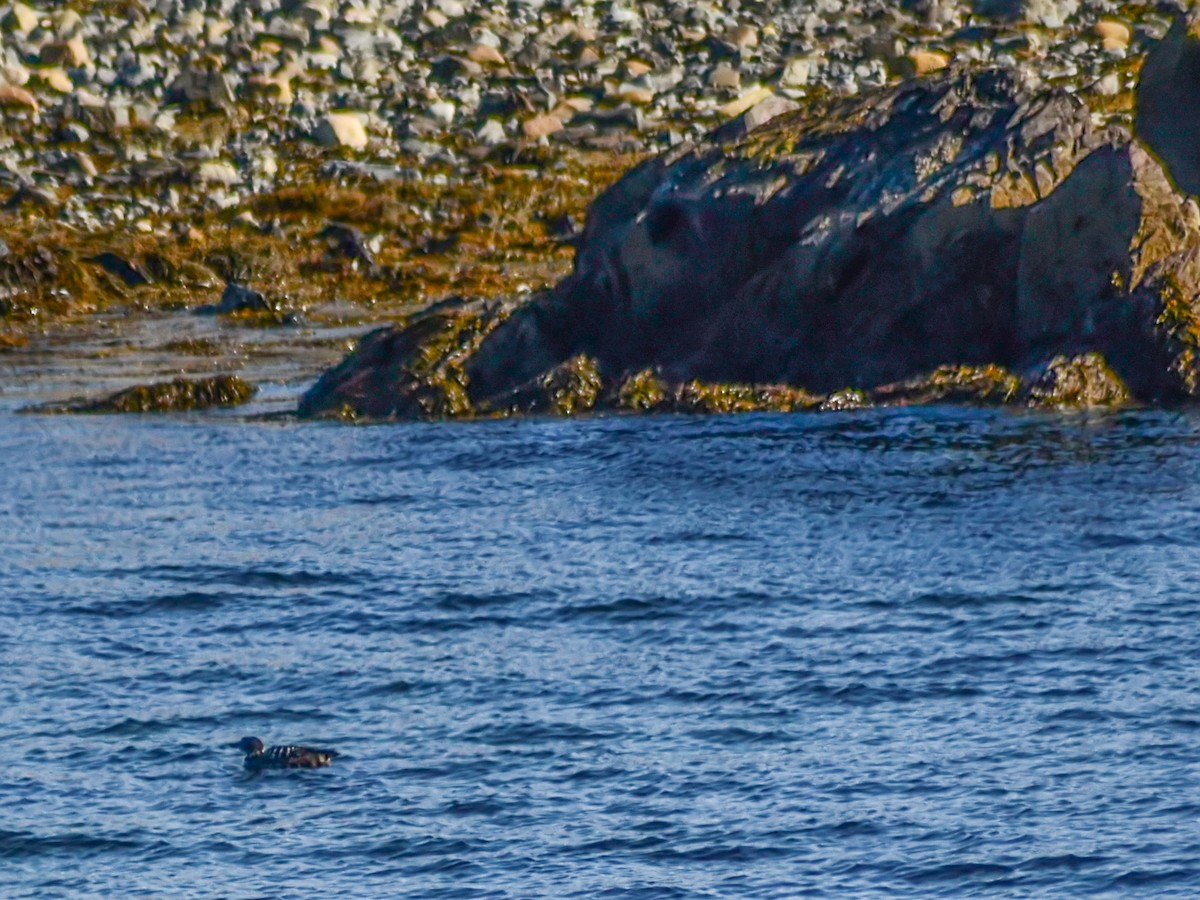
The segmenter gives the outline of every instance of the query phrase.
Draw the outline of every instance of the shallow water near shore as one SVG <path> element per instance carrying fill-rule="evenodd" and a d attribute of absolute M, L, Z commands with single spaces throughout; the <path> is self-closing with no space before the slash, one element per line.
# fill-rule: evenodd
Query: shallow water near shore
<path fill-rule="evenodd" d="M 1199 757 L 1200 416 L 1169 412 L 1056 416 L 931 408 L 823 415 L 535 420 L 359 428 L 190 417 L 0 417 L 0 528 L 6 560 L 0 590 L 0 721 L 7 771 L 0 783 L 0 892 L 7 896 L 789 897 L 1140 894 L 1194 896 L 1200 886 Z M 229 743 L 244 735 L 335 747 L 344 754 L 327 770 L 246 775 Z"/>

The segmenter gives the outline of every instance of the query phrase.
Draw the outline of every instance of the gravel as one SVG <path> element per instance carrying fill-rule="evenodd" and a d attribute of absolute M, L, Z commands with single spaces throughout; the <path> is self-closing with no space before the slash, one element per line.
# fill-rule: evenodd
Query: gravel
<path fill-rule="evenodd" d="M 140 165 L 176 166 L 206 188 L 189 201 L 227 209 L 289 175 L 286 155 L 304 144 L 335 157 L 359 157 L 390 165 L 411 157 L 475 163 L 530 143 L 555 142 L 592 150 L 663 148 L 705 132 L 763 99 L 858 94 L 903 77 L 962 62 L 1022 68 L 1030 79 L 1063 80 L 1077 89 L 1112 97 L 1130 88 L 1127 59 L 1166 31 L 1173 8 L 1170 4 L 1089 0 L 746 0 L 721 3 L 674 0 L 511 0 L 506 4 L 463 0 L 69 0 L 37 6 L 16 3 L 0 6 L 0 108 L 0 187 L 12 194 L 74 185 L 83 192 L 48 203 L 58 217 L 80 228 L 110 227 L 113 222 L 172 212 L 157 191 L 123 212 L 87 196 L 141 179 Z"/>

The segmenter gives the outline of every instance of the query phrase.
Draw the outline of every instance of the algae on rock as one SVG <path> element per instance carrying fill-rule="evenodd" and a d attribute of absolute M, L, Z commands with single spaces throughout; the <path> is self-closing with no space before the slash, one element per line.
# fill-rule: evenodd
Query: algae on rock
<path fill-rule="evenodd" d="M 645 369 L 626 376 L 621 382 L 610 403 L 615 409 L 635 412 L 667 411 L 673 409 L 675 400 L 673 390 L 654 369 Z"/>
<path fill-rule="evenodd" d="M 783 385 L 757 385 L 734 383 L 709 383 L 693 380 L 680 386 L 675 394 L 674 407 L 678 412 L 721 414 L 744 412 L 791 412 L 818 408 L 824 400 L 801 389 Z"/>
<path fill-rule="evenodd" d="M 596 360 L 584 355 L 578 355 L 508 393 L 486 401 L 479 409 L 480 413 L 496 415 L 540 414 L 562 416 L 572 416 L 596 409 L 604 388 L 604 380 Z"/>
<path fill-rule="evenodd" d="M 243 404 L 256 394 L 257 387 L 236 376 L 222 375 L 197 379 L 178 378 L 172 381 L 133 386 L 97 400 L 81 400 L 30 408 L 26 412 L 67 413 L 155 413 L 192 411 Z"/>
<path fill-rule="evenodd" d="M 355 350 L 337 366 L 327 371 L 301 399 L 299 410 L 300 416 L 373 420 L 394 418 L 439 419 L 466 417 L 475 413 L 469 394 L 465 363 L 481 342 L 510 312 L 503 305 L 453 298 L 429 308 L 401 328 L 386 326 L 363 336 Z"/>
<path fill-rule="evenodd" d="M 1021 381 L 1017 375 L 1000 366 L 989 365 L 985 366 L 941 366 L 930 373 L 876 388 L 871 393 L 874 402 L 885 405 L 903 405 L 953 402 L 983 405 L 1002 405 L 1014 399 L 1020 391 Z"/>
<path fill-rule="evenodd" d="M 1093 352 L 1070 358 L 1061 355 L 1050 361 L 1045 371 L 1030 386 L 1026 403 L 1034 408 L 1071 409 L 1109 408 L 1127 405 L 1131 399 L 1129 390 L 1120 378 L 1109 366 L 1101 354 Z"/>

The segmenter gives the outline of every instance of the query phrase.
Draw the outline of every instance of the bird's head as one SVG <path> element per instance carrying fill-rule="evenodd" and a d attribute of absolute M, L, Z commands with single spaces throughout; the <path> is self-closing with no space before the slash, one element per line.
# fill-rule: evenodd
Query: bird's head
<path fill-rule="evenodd" d="M 262 741 L 256 737 L 246 736 L 233 745 L 247 755 L 260 753 L 264 750 L 264 745 Z"/>

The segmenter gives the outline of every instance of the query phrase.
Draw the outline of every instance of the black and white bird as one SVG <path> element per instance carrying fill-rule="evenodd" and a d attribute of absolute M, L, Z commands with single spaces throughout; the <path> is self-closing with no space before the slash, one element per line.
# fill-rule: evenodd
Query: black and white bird
<path fill-rule="evenodd" d="M 316 768 L 330 765 L 332 759 L 338 755 L 337 751 L 311 748 L 303 746 L 289 745 L 265 747 L 260 738 L 248 736 L 233 745 L 245 753 L 244 768 L 254 771 L 281 768 Z"/>

